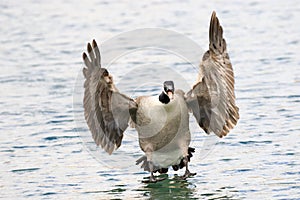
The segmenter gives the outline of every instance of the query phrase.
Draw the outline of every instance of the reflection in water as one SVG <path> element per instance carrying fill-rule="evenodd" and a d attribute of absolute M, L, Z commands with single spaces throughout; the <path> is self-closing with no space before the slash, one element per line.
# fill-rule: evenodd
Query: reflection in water
<path fill-rule="evenodd" d="M 151 199 L 204 199 L 202 198 L 209 199 L 240 199 L 235 196 L 239 192 L 233 188 L 235 187 L 223 187 L 212 192 L 210 192 L 204 190 L 199 193 L 199 188 L 195 185 L 191 179 L 182 180 L 176 175 L 171 178 L 164 174 L 157 177 L 162 178 L 166 178 L 165 180 L 155 183 L 144 184 L 136 191 L 143 192 L 136 197 L 139 198 L 142 196 Z M 145 177 L 142 179 L 149 179 L 149 177 Z"/>
<path fill-rule="evenodd" d="M 138 190 L 143 192 L 143 196 L 148 197 L 151 199 L 169 199 L 174 198 L 189 199 L 193 199 L 194 194 L 196 186 L 188 181 L 189 180 L 181 180 L 175 177 L 173 178 L 168 178 L 168 175 L 164 174 L 159 176 L 159 178 L 166 178 L 165 180 L 155 183 L 151 183 L 145 184 L 139 189 Z M 150 177 L 147 177 L 143 179 L 147 179 Z"/>

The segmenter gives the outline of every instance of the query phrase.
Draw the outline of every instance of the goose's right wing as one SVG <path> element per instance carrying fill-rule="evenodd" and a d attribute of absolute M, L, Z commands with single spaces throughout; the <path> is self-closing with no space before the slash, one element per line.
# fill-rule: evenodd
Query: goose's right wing
<path fill-rule="evenodd" d="M 137 109 L 137 105 L 134 100 L 118 92 L 113 82 L 112 77 L 106 69 L 101 67 L 101 61 L 100 52 L 97 44 L 94 39 L 92 45 L 89 42 L 87 47 L 88 55 L 83 52 L 83 59 L 86 67 L 82 69 L 85 78 L 84 87 L 85 88 L 84 95 L 84 113 L 86 121 L 96 144 L 101 146 L 104 150 L 110 154 L 121 145 L 121 142 L 123 137 L 123 133 L 128 126 L 130 116 L 134 117 Z"/>

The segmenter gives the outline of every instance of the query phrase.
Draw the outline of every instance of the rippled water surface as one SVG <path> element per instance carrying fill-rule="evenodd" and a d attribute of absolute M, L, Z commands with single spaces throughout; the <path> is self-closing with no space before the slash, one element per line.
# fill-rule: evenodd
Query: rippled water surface
<path fill-rule="evenodd" d="M 0 109 L 0 197 L 7 199 L 76 199 L 169 199 L 177 197 L 189 199 L 300 199 L 300 69 L 299 42 L 300 29 L 299 22 L 300 4 L 296 1 L 224 1 L 156 1 L 95 1 L 36 1 L 32 0 L 16 1 L 1 0 L 0 5 L 0 63 L 1 69 L 0 80 L 1 84 Z M 81 70 L 83 66 L 81 56 L 87 42 L 94 38 L 101 43 L 121 33 L 139 28 L 159 28 L 175 31 L 194 41 L 204 49 L 199 49 L 199 55 L 208 47 L 208 26 L 212 9 L 216 11 L 223 27 L 236 77 L 236 94 L 241 118 L 235 129 L 226 137 L 218 141 L 208 154 L 200 154 L 203 141 L 216 140 L 206 136 L 198 127 L 192 128 L 196 153 L 190 165 L 190 170 L 198 174 L 194 177 L 181 182 L 175 178 L 185 171 L 173 172 L 171 169 L 167 179 L 154 185 L 142 183 L 149 175 L 136 166 L 134 160 L 142 155 L 133 129 L 128 129 L 121 147 L 111 159 L 100 150 L 90 148 L 94 145 L 88 142 L 87 126 L 79 121 L 83 114 L 78 99 L 82 93 Z M 127 82 L 118 86 L 130 96 L 159 93 L 159 83 L 154 82 L 156 75 L 166 73 L 162 70 L 174 69 L 190 86 L 196 79 L 195 69 L 180 57 L 173 54 L 168 57 L 158 49 L 148 50 L 121 56 L 109 67 L 117 83 Z M 139 66 L 147 66 L 136 77 L 132 74 L 126 74 L 128 70 Z M 111 44 L 111 49 L 102 49 L 103 57 L 112 49 L 121 47 L 122 43 L 117 46 Z M 118 155 L 130 160 L 124 165 L 116 159 Z M 149 81 L 149 73 L 153 78 L 152 84 L 143 85 L 144 77 Z M 170 38 L 160 36 L 161 43 Z"/>

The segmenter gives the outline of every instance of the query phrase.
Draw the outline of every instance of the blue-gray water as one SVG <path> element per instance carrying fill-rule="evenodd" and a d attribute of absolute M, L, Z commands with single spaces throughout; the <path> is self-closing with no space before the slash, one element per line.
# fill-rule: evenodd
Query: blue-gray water
<path fill-rule="evenodd" d="M 9 199 L 58 199 L 126 199 L 141 198 L 166 199 L 176 197 L 196 199 L 300 199 L 300 69 L 299 42 L 300 28 L 299 23 L 300 3 L 292 0 L 280 1 L 214 1 L 210 3 L 206 1 L 138 1 L 73 1 L 11 1 L 1 0 L 0 5 L 0 64 L 1 68 L 0 125 L 0 198 Z M 85 146 L 79 132 L 87 128 L 78 126 L 73 114 L 80 114 L 81 110 L 73 106 L 73 96 L 77 78 L 83 66 L 81 56 L 87 42 L 94 38 L 100 43 L 120 33 L 138 28 L 158 27 L 176 31 L 188 37 L 205 49 L 208 45 L 208 26 L 212 9 L 216 11 L 223 27 L 236 77 L 236 95 L 241 117 L 235 129 L 225 138 L 219 141 L 210 153 L 202 158 L 193 157 L 190 170 L 199 174 L 185 181 L 178 181 L 174 179 L 175 172 L 171 171 L 168 179 L 160 183 L 148 185 L 140 182 L 149 175 L 138 168 L 118 168 L 112 169 L 94 159 Z M 123 67 L 131 58 L 125 58 L 111 68 L 117 81 L 122 79 Z M 120 151 L 139 152 L 138 143 L 124 142 Z M 133 59 L 140 64 L 147 64 L 147 58 L 138 56 Z M 205 139 L 204 132 L 197 128 L 193 135 L 201 135 L 200 139 Z M 195 77 L 194 71 L 183 70 L 186 76 Z M 170 63 L 170 68 L 181 64 L 176 61 Z M 134 134 L 134 130 L 129 130 L 128 134 Z"/>

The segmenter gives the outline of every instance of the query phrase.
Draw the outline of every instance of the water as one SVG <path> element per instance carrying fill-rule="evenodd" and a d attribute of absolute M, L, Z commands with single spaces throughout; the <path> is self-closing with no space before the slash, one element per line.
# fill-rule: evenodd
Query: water
<path fill-rule="evenodd" d="M 0 21 L 1 25 L 0 38 L 1 91 L 0 102 L 0 156 L 0 197 L 7 199 L 55 199 L 131 199 L 135 198 L 148 199 L 168 199 L 177 197 L 195 199 L 300 199 L 300 122 L 300 90 L 299 23 L 300 4 L 295 1 L 280 1 L 264 2 L 256 1 L 206 2 L 157 1 L 153 2 L 101 1 L 92 0 L 85 3 L 81 1 L 39 2 L 32 0 L 14 2 L 5 0 L 0 2 Z M 157 184 L 145 184 L 140 182 L 149 176 L 137 167 L 127 168 L 109 168 L 90 154 L 80 135 L 87 128 L 79 126 L 74 117 L 83 111 L 73 105 L 74 86 L 82 68 L 81 54 L 87 42 L 95 38 L 101 43 L 120 33 L 138 28 L 159 27 L 178 32 L 193 40 L 206 50 L 208 40 L 208 24 L 212 10 L 216 10 L 223 27 L 236 77 L 236 94 L 241 118 L 237 126 L 226 138 L 219 140 L 217 144 L 207 156 L 193 158 L 190 169 L 198 175 L 185 181 L 178 181 L 173 177 L 184 172 L 171 172 L 166 180 Z M 147 57 L 141 57 L 137 53 L 134 58 L 123 56 L 111 69 L 117 81 L 123 80 L 123 72 L 130 64 L 147 64 Z M 162 60 L 174 68 L 179 66 L 185 77 L 191 77 L 191 84 L 195 79 L 193 70 L 181 60 Z M 125 140 L 119 152 L 136 152 L 131 154 L 134 159 L 142 153 L 136 148 L 138 143 Z M 199 128 L 194 133 L 201 143 L 206 137 Z M 134 95 L 133 85 L 124 88 L 128 94 Z M 153 86 L 145 91 L 154 93 L 158 90 Z M 134 130 L 128 130 L 128 136 L 134 136 Z M 160 55 L 145 52 L 141 55 Z M 146 90 L 136 91 L 141 93 Z"/>

